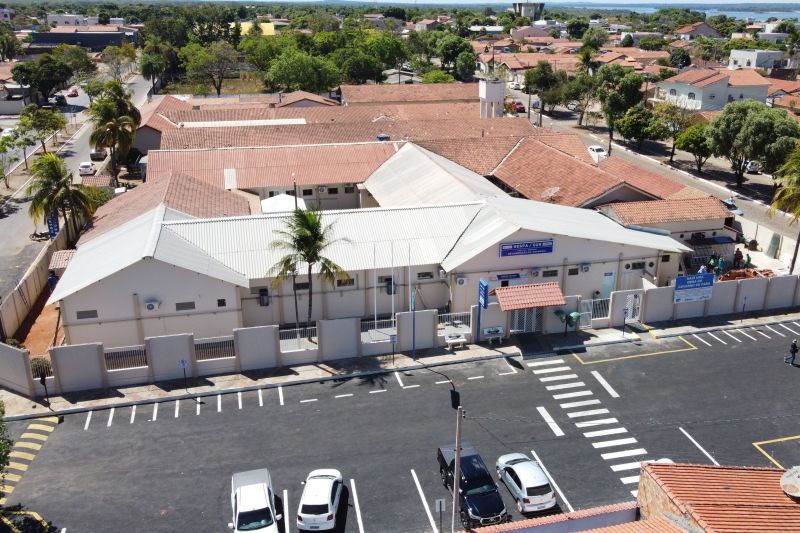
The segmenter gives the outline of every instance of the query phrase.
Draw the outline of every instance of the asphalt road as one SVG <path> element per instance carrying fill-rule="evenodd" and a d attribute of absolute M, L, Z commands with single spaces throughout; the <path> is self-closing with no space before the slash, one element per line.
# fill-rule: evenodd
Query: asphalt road
<path fill-rule="evenodd" d="M 271 468 L 275 489 L 288 522 L 282 531 L 296 531 L 294 516 L 302 489 L 300 483 L 312 468 L 339 468 L 348 485 L 347 506 L 340 510 L 338 531 L 399 532 L 438 531 L 437 499 L 447 500 L 443 521 L 447 528 L 451 499 L 438 478 L 435 447 L 454 441 L 455 413 L 450 407 L 448 378 L 458 388 L 467 413 L 463 432 L 491 468 L 499 455 L 514 451 L 537 454 L 560 490 L 559 505 L 563 511 L 632 500 L 637 486 L 637 461 L 666 459 L 678 462 L 766 466 L 800 464 L 800 449 L 795 438 L 758 445 L 765 453 L 752 444 L 796 436 L 798 419 L 795 396 L 800 369 L 782 363 L 791 338 L 800 337 L 800 322 L 780 326 L 770 326 L 605 347 L 543 359 L 503 359 L 410 372 L 209 397 L 198 403 L 187 400 L 68 415 L 47 441 L 7 502 L 35 511 L 69 531 L 225 531 L 230 513 L 230 476 L 237 471 L 263 467 Z M 520 519 L 504 486 L 500 490 L 515 521 Z M 13 435 L 20 435 L 26 423 L 10 423 Z"/>

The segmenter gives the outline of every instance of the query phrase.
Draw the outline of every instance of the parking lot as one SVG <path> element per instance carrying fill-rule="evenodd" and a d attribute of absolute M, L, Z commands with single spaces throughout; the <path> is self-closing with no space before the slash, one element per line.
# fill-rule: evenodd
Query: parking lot
<path fill-rule="evenodd" d="M 764 452 L 785 466 L 800 463 L 799 439 L 770 442 L 759 447 L 753 444 L 797 435 L 797 416 L 792 394 L 800 371 L 781 362 L 790 339 L 800 335 L 800 324 L 787 323 L 782 326 L 768 326 L 599 348 L 542 359 L 507 358 L 357 379 L 285 387 L 69 415 L 51 435 L 9 499 L 71 531 L 144 529 L 150 531 L 225 531 L 230 520 L 230 476 L 237 471 L 269 467 L 280 508 L 285 508 L 283 532 L 296 531 L 294 518 L 306 474 L 317 467 L 341 470 L 347 487 L 339 517 L 339 531 L 422 532 L 449 528 L 451 504 L 448 491 L 441 485 L 435 457 L 436 447 L 454 441 L 455 414 L 450 405 L 450 384 L 458 389 L 467 414 L 462 431 L 493 471 L 497 456 L 515 451 L 539 458 L 558 491 L 559 508 L 565 511 L 635 499 L 640 460 L 768 466 L 775 464 Z M 499 488 L 514 521 L 521 519 L 506 488 Z M 11 423 L 12 432 L 19 436 L 26 424 Z M 436 511 L 439 499 L 446 500 L 442 517 Z"/>

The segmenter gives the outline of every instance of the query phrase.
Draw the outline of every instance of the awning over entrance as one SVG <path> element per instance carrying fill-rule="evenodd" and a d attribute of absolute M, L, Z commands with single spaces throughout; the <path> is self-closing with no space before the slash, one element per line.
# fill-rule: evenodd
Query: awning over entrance
<path fill-rule="evenodd" d="M 561 291 L 558 283 L 554 282 L 535 284 L 519 285 L 504 287 L 499 287 L 491 290 L 489 294 L 497 297 L 501 310 L 505 312 L 523 309 L 538 308 L 553 306 L 562 306 L 566 304 L 565 299 Z"/>

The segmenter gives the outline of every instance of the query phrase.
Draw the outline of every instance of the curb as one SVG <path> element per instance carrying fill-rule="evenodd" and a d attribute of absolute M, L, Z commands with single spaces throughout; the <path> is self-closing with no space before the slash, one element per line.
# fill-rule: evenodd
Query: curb
<path fill-rule="evenodd" d="M 674 338 L 675 337 L 709 332 L 731 330 L 739 329 L 743 327 L 750 327 L 774 325 L 778 325 L 791 320 L 785 319 L 787 320 L 777 320 L 765 322 L 761 322 L 756 324 L 750 324 L 713 326 L 704 328 L 698 328 L 690 332 L 672 332 L 666 333 L 659 335 L 654 333 L 654 337 L 657 339 Z"/>

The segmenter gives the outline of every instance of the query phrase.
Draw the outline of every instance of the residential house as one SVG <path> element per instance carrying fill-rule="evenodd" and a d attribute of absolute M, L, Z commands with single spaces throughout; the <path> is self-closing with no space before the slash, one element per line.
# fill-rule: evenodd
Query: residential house
<path fill-rule="evenodd" d="M 504 26 L 488 25 L 473 25 L 468 28 L 470 32 L 475 33 L 484 33 L 490 35 L 499 35 L 504 33 Z"/>
<path fill-rule="evenodd" d="M 522 52 L 518 53 L 484 53 L 479 55 L 478 62 L 478 68 L 480 72 L 487 73 L 502 67 L 506 74 L 506 81 L 522 83 L 526 71 L 536 66 L 539 61 L 546 61 L 551 64 L 554 70 L 564 70 L 570 73 L 576 72 L 580 59 L 576 54 L 560 54 L 538 53 Z"/>
<path fill-rule="evenodd" d="M 516 41 L 521 41 L 525 39 L 532 38 L 550 37 L 549 32 L 537 26 L 522 26 L 511 29 L 511 37 Z"/>
<path fill-rule="evenodd" d="M 10 22 L 14 17 L 16 13 L 14 9 L 4 8 L 0 8 L 0 21 L 6 22 Z"/>
<path fill-rule="evenodd" d="M 800 82 L 790 80 L 786 80 L 774 78 L 767 78 L 771 85 L 768 89 L 767 104 L 772 105 L 775 100 L 786 96 L 794 96 L 797 101 L 800 102 Z"/>
<path fill-rule="evenodd" d="M 659 83 L 654 100 L 659 101 L 663 100 L 670 101 L 684 108 L 699 111 L 717 110 L 723 108 L 727 102 L 749 99 L 760 101 L 766 103 L 768 89 L 771 83 L 752 69 L 721 69 L 689 68 L 678 74 Z"/>
<path fill-rule="evenodd" d="M 789 33 L 771 32 L 759 32 L 757 35 L 757 39 L 764 41 L 770 42 L 776 44 L 783 44 L 789 37 Z"/>
<path fill-rule="evenodd" d="M 414 30 L 418 32 L 434 30 L 440 26 L 440 22 L 436 20 L 432 19 L 422 19 L 414 24 Z"/>
<path fill-rule="evenodd" d="M 674 35 L 676 39 L 691 41 L 700 36 L 714 38 L 720 38 L 720 33 L 704 21 L 699 21 L 675 30 Z"/>
<path fill-rule="evenodd" d="M 732 69 L 739 68 L 758 68 L 768 70 L 776 68 L 782 68 L 785 64 L 783 51 L 769 50 L 732 50 L 730 53 L 728 67 Z"/>
<path fill-rule="evenodd" d="M 632 39 L 633 46 L 636 46 L 640 40 L 647 37 L 650 38 L 663 39 L 665 34 L 658 32 L 637 31 L 639 32 L 620 32 L 619 37 L 621 43 L 624 40 L 626 36 L 630 36 Z"/>

